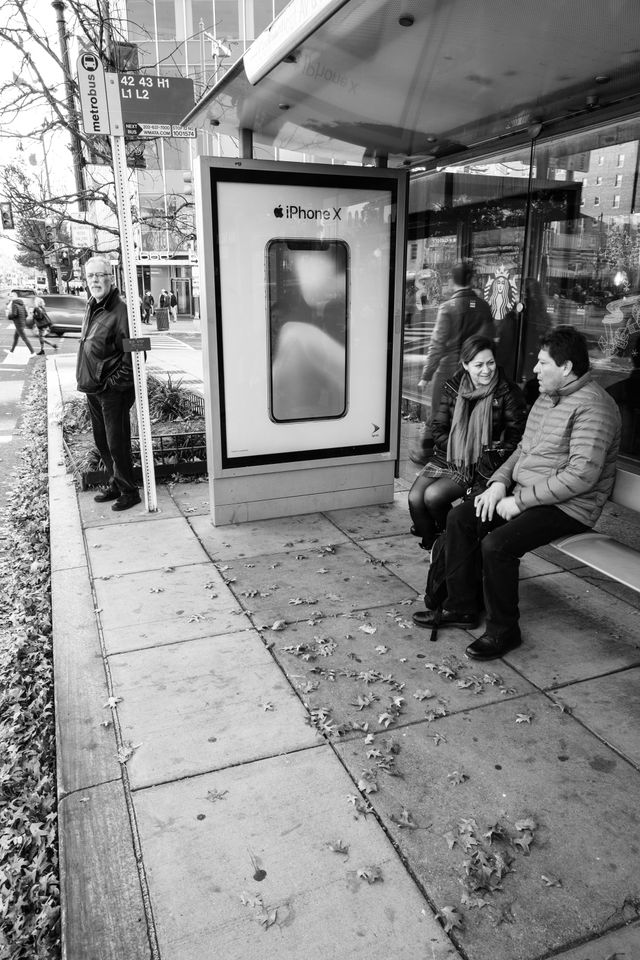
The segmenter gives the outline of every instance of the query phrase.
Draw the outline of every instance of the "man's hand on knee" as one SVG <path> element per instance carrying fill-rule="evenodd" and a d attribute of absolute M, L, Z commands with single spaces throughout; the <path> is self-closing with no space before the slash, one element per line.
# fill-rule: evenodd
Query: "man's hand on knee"
<path fill-rule="evenodd" d="M 492 520 L 497 506 L 506 496 L 506 486 L 500 482 L 496 482 L 491 484 L 485 491 L 477 496 L 474 501 L 476 515 L 484 522 Z"/>
<path fill-rule="evenodd" d="M 497 504 L 496 511 L 501 518 L 505 520 L 509 520 L 517 516 L 521 513 L 521 510 L 517 504 L 515 499 L 512 495 L 504 498 Z"/>

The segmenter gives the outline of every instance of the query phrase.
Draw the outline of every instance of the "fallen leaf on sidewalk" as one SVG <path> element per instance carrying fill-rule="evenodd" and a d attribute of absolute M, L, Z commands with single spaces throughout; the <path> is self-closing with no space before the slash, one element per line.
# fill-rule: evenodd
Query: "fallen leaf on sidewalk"
<path fill-rule="evenodd" d="M 562 883 L 560 879 L 546 876 L 547 875 L 541 875 L 542 880 L 547 887 L 561 887 Z"/>
<path fill-rule="evenodd" d="M 349 850 L 349 845 L 345 843 L 341 838 L 339 840 L 327 842 L 327 845 L 330 850 L 336 853 L 348 856 Z"/>
<path fill-rule="evenodd" d="M 521 723 L 530 723 L 533 718 L 533 714 L 526 714 L 518 713 L 515 721 L 516 724 Z"/>
<path fill-rule="evenodd" d="M 122 702 L 122 698 L 110 696 L 107 701 L 103 705 L 104 708 L 108 707 L 115 710 L 116 705 L 120 702 Z"/>
<path fill-rule="evenodd" d="M 444 906 L 441 911 L 436 913 L 436 918 L 442 922 L 445 932 L 449 932 L 455 928 L 463 928 L 463 922 L 462 918 L 455 907 L 448 906 Z"/>
<path fill-rule="evenodd" d="M 373 865 L 361 868 L 356 872 L 359 878 L 366 881 L 368 884 L 372 884 L 377 881 L 383 881 L 382 871 L 380 867 L 376 865 Z"/>

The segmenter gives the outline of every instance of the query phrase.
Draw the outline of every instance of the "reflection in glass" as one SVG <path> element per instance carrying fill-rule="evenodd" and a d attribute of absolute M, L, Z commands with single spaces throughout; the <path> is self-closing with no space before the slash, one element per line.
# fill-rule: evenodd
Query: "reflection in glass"
<path fill-rule="evenodd" d="M 472 258 L 476 271 L 473 287 L 490 302 L 498 333 L 497 357 L 507 373 L 524 386 L 532 380 L 539 338 L 547 327 L 569 322 L 586 334 L 594 377 L 617 397 L 623 416 L 623 453 L 640 457 L 640 416 L 637 412 L 635 386 L 640 378 L 636 356 L 640 334 L 640 212 L 640 120 L 632 120 L 528 145 L 524 149 L 483 161 L 448 167 L 420 177 L 411 182 L 405 309 L 405 341 L 403 383 L 403 412 L 407 420 L 430 420 L 429 399 L 416 388 L 428 348 L 439 304 L 449 296 L 445 280 L 453 262 L 464 257 Z"/>

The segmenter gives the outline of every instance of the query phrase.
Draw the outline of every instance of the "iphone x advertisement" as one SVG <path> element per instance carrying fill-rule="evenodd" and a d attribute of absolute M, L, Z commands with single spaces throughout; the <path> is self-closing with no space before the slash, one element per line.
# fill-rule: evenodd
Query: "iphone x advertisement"
<path fill-rule="evenodd" d="M 219 378 L 221 386 L 222 461 L 228 466 L 388 451 L 393 315 L 393 275 L 396 211 L 395 181 L 362 177 L 289 175 L 271 178 L 261 171 L 211 168 L 211 185 Z"/>

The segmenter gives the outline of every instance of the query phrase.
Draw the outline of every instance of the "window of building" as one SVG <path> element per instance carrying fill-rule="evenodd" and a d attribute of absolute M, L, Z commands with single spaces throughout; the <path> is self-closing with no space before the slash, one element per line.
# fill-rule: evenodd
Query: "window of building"
<path fill-rule="evenodd" d="M 623 176 L 622 174 L 617 174 L 615 178 L 615 185 L 616 187 L 620 187 L 622 182 Z"/>
<path fill-rule="evenodd" d="M 620 195 L 614 195 L 612 205 L 613 208 L 619 208 L 620 206 Z"/>
<path fill-rule="evenodd" d="M 600 204 L 600 198 L 599 196 L 595 196 L 593 200 L 594 207 L 595 206 L 599 206 Z"/>
<path fill-rule="evenodd" d="M 619 155 L 618 153 L 617 164 L 618 167 L 622 167 L 624 164 L 625 155 L 621 152 Z"/>
<path fill-rule="evenodd" d="M 598 158 L 598 165 L 601 166 L 604 164 L 604 155 L 600 154 Z"/>
<path fill-rule="evenodd" d="M 214 19 L 213 0 L 191 0 L 191 16 L 190 35 L 192 36 L 200 31 L 200 21 L 204 21 L 204 29 L 213 33 Z"/>
<path fill-rule="evenodd" d="M 602 176 L 597 176 L 595 182 L 596 185 L 601 185 L 602 183 Z"/>
<path fill-rule="evenodd" d="M 155 0 L 156 7 L 157 27 L 157 36 L 159 40 L 165 39 L 175 39 L 176 35 L 176 17 L 174 0 Z"/>
<path fill-rule="evenodd" d="M 128 0 L 127 5 L 127 18 L 126 22 L 127 26 L 128 39 L 133 42 L 138 42 L 148 41 L 154 37 L 155 33 L 153 4 L 153 0 Z"/>
<path fill-rule="evenodd" d="M 239 38 L 241 34 L 238 12 L 239 5 L 237 0 L 214 0 L 214 12 L 216 35 L 219 39 Z"/>

